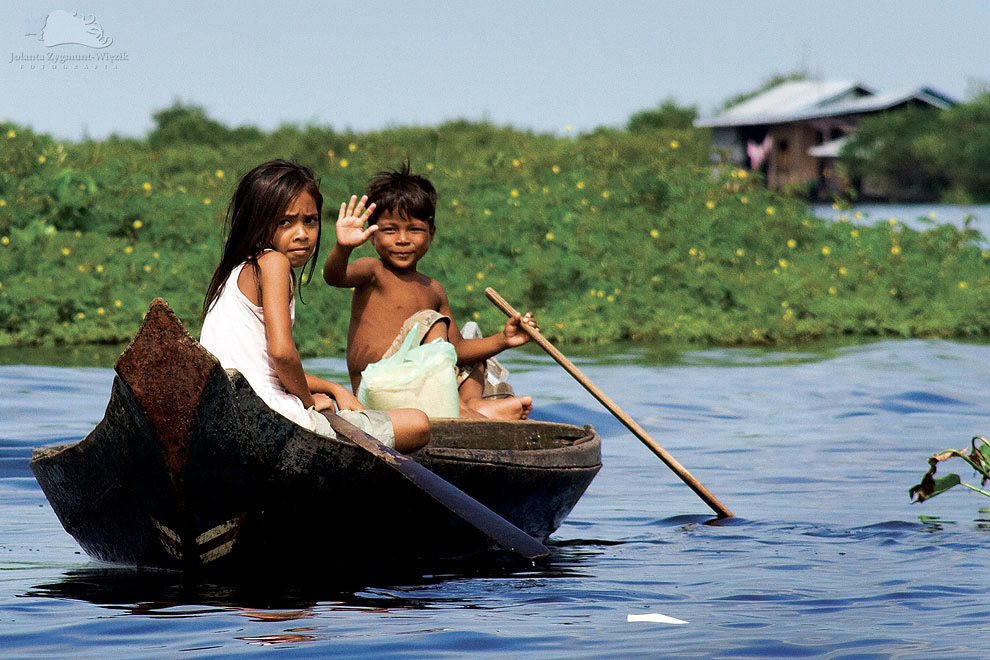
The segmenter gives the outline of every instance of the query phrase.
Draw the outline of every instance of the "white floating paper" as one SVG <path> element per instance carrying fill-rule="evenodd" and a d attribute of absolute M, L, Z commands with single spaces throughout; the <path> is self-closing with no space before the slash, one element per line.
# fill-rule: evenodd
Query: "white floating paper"
<path fill-rule="evenodd" d="M 681 624 L 687 624 L 687 621 L 682 620 L 659 613 L 649 613 L 645 614 L 627 614 L 627 622 L 650 622 L 672 624 L 680 625 Z"/>

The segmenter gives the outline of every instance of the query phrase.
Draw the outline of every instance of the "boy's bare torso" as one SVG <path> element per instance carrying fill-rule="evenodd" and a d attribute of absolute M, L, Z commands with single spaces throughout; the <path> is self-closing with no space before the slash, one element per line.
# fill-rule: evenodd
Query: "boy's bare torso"
<path fill-rule="evenodd" d="M 390 269 L 376 259 L 379 265 L 375 269 L 375 276 L 366 284 L 355 288 L 352 300 L 351 318 L 348 333 L 347 365 L 352 383 L 356 389 L 361 373 L 368 365 L 381 359 L 393 342 L 405 321 L 416 312 L 425 309 L 432 309 L 449 316 L 445 292 L 438 282 L 415 271 L 398 271 Z"/>

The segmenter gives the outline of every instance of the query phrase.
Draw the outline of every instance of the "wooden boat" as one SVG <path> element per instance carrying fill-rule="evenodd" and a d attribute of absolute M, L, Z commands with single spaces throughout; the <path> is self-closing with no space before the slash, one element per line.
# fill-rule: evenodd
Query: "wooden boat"
<path fill-rule="evenodd" d="M 122 564 L 183 569 L 319 563 L 344 563 L 462 557 L 490 549 L 491 541 L 351 441 L 314 435 L 266 407 L 239 372 L 224 370 L 216 359 L 190 336 L 164 300 L 154 300 L 141 328 L 115 365 L 116 375 L 104 418 L 88 436 L 74 444 L 36 449 L 30 466 L 64 528 L 95 559 Z M 600 439 L 593 427 L 534 421 L 506 422 L 433 419 L 431 442 L 411 457 L 537 539 L 545 541 L 569 513 L 600 468 Z"/>

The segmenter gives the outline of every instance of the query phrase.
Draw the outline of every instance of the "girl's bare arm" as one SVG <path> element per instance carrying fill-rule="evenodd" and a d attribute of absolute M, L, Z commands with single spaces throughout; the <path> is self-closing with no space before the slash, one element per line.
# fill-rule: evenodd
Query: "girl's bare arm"
<path fill-rule="evenodd" d="M 270 251 L 261 256 L 258 260 L 261 273 L 262 304 L 266 330 L 268 351 L 280 381 L 287 391 L 299 398 L 307 408 L 316 406 L 317 402 L 310 389 L 293 339 L 290 311 L 290 295 L 291 267 L 287 257 L 280 252 Z M 330 402 L 321 399 L 321 404 Z"/>

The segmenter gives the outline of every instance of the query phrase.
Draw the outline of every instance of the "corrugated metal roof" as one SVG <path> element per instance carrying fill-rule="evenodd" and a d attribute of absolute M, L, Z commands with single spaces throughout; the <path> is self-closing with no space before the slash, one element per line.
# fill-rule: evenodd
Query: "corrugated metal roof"
<path fill-rule="evenodd" d="M 884 93 L 873 93 L 868 87 L 852 81 L 791 81 L 777 86 L 755 97 L 737 105 L 717 116 L 698 120 L 695 125 L 705 127 L 721 127 L 774 124 L 824 117 L 880 111 L 914 99 L 942 109 L 955 104 L 952 99 L 928 87 L 923 87 Z"/>

